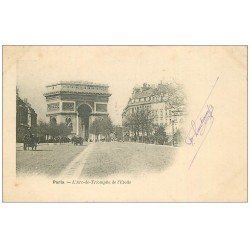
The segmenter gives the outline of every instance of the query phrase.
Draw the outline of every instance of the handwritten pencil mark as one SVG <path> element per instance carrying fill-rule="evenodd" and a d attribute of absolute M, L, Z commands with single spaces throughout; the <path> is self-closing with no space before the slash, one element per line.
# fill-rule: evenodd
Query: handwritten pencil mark
<path fill-rule="evenodd" d="M 211 89 L 209 94 L 206 99 L 196 119 L 191 121 L 191 127 L 189 131 L 185 140 L 185 144 L 192 146 L 198 145 L 198 147 L 190 163 L 189 168 L 190 168 L 194 161 L 199 151 L 208 135 L 211 128 L 215 119 L 213 113 L 214 113 L 214 109 L 213 105 L 207 103 L 218 81 L 219 77 L 217 77 L 216 81 Z M 201 141 L 197 140 L 201 137 Z"/>

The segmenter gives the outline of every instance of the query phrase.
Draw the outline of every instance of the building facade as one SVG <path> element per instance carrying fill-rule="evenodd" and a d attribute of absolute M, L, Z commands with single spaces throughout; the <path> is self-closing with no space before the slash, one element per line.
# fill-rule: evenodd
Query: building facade
<path fill-rule="evenodd" d="M 133 90 L 132 96 L 129 100 L 127 105 L 124 110 L 122 116 L 124 122 L 127 116 L 136 112 L 141 109 L 145 109 L 149 110 L 152 115 L 153 122 L 155 125 L 164 126 L 167 137 L 171 139 L 178 129 L 182 129 L 184 120 L 186 113 L 185 102 L 186 104 L 185 96 L 182 89 L 179 85 L 169 84 L 165 84 L 161 83 L 157 85 L 142 84 L 144 85 L 141 87 L 135 87 Z"/>
<path fill-rule="evenodd" d="M 82 81 L 61 81 L 61 82 L 54 84 L 46 86 L 46 92 L 44 95 L 46 98 L 47 108 L 47 112 L 46 116 L 50 122 L 58 123 L 64 123 L 68 125 L 72 129 L 71 136 L 80 136 L 86 140 L 90 140 L 92 136 L 89 132 L 89 129 L 94 119 L 98 116 L 108 116 L 108 111 L 107 107 L 110 95 L 109 90 L 109 86 L 105 84 L 95 84 L 90 82 Z"/>
<path fill-rule="evenodd" d="M 35 111 L 27 101 L 27 99 L 22 100 L 17 93 L 16 98 L 16 141 L 18 142 L 22 142 L 24 137 L 28 130 L 28 129 L 32 130 L 30 131 L 35 134 L 36 133 L 37 123 L 37 115 Z"/>

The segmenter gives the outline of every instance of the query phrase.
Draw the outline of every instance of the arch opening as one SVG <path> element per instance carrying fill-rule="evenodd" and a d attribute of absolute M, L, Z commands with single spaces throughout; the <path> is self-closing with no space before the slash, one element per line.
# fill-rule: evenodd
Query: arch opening
<path fill-rule="evenodd" d="M 92 108 L 87 104 L 81 104 L 77 109 L 78 122 L 77 127 L 78 125 L 78 136 L 79 136 L 83 138 L 87 141 L 89 138 L 89 119 L 90 115 L 92 112 Z"/>

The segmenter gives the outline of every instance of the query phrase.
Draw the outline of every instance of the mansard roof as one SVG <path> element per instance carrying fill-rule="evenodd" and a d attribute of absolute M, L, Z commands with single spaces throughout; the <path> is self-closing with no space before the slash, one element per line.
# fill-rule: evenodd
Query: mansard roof
<path fill-rule="evenodd" d="M 148 97 L 156 95 L 163 95 L 167 93 L 171 94 L 173 88 L 171 84 L 165 83 L 166 84 L 161 83 L 156 86 L 155 85 L 151 85 L 144 83 L 142 87 L 136 87 L 133 89 L 133 93 L 132 97 L 135 98 L 139 98 Z"/>

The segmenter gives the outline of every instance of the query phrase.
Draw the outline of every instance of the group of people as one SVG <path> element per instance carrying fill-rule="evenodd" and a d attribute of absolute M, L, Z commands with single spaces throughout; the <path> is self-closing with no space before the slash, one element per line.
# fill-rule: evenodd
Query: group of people
<path fill-rule="evenodd" d="M 70 142 L 70 139 L 68 137 L 62 136 L 59 136 L 52 138 L 45 142 L 50 143 L 55 143 L 53 144 L 60 143 L 61 144 Z"/>
<path fill-rule="evenodd" d="M 30 149 L 35 150 L 37 149 L 37 144 L 39 143 L 39 139 L 36 135 L 31 133 L 30 129 L 29 128 L 23 139 L 23 147 L 25 151 Z M 74 136 L 70 139 L 67 137 L 63 137 L 59 136 L 61 137 L 56 137 L 52 139 L 49 140 L 52 140 L 47 142 L 53 142 L 54 144 L 58 143 L 63 144 L 61 143 L 66 143 L 71 141 L 72 144 L 77 145 L 83 145 L 84 139 L 84 138 L 78 136 Z"/>

